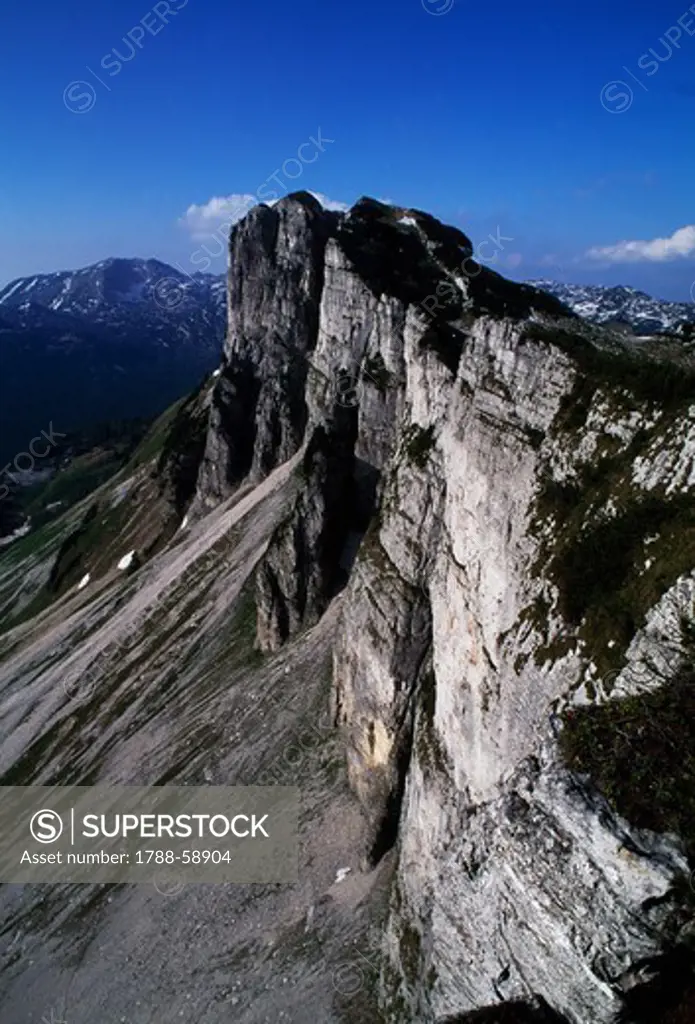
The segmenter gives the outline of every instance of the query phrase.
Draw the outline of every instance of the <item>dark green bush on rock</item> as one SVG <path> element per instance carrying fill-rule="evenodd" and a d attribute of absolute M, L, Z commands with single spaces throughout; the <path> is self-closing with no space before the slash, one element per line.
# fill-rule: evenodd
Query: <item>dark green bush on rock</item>
<path fill-rule="evenodd" d="M 560 1015 L 550 1008 L 544 1000 L 536 999 L 533 1005 L 527 1002 L 517 1001 L 502 1004 L 474 1011 L 463 1015 L 447 1018 L 444 1024 L 567 1024 L 566 1018 Z"/>
<path fill-rule="evenodd" d="M 404 436 L 405 442 L 405 452 L 408 459 L 416 466 L 421 469 L 426 465 L 430 453 L 434 445 L 434 427 L 423 428 L 418 425 L 411 425 L 406 431 Z"/>
<path fill-rule="evenodd" d="M 349 216 L 342 220 L 337 230 L 337 240 L 350 261 L 375 295 L 391 295 L 406 303 L 419 304 L 429 296 L 440 296 L 437 316 L 446 319 L 454 319 L 461 312 L 461 299 L 448 281 L 446 274 L 433 259 L 418 232 L 399 224 L 396 210 L 372 199 L 363 198 L 352 209 Z M 439 225 L 442 232 L 456 233 L 462 244 L 468 240 L 455 229 Z M 454 235 L 450 234 L 446 243 L 447 252 L 454 247 Z M 436 291 L 439 285 L 445 285 L 445 291 Z M 443 238 L 438 248 L 445 245 Z"/>
<path fill-rule="evenodd" d="M 676 833 L 684 841 L 689 858 L 695 862 L 695 667 L 689 663 L 670 681 L 657 690 L 603 704 L 575 708 L 566 712 L 559 745 L 567 765 L 575 772 L 588 775 L 616 812 L 635 826 L 661 833 Z"/>

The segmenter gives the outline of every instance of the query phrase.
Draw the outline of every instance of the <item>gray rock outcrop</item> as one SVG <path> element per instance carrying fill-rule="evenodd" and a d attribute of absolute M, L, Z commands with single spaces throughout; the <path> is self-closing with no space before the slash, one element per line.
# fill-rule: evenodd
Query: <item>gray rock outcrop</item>
<path fill-rule="evenodd" d="M 681 942 L 690 920 L 675 886 L 689 871 L 683 839 L 626 821 L 585 775 L 571 771 L 559 739 L 573 708 L 601 708 L 619 695 L 639 698 L 647 684 L 630 682 L 629 666 L 637 651 L 659 652 L 666 641 L 651 625 L 657 608 L 668 609 L 674 624 L 692 615 L 693 567 L 690 511 L 695 475 L 695 390 L 688 372 L 663 367 L 582 323 L 549 295 L 511 282 L 473 262 L 469 239 L 424 214 L 363 200 L 344 216 L 329 215 L 303 194 L 253 212 L 232 232 L 229 334 L 195 502 L 207 508 L 246 477 L 257 478 L 304 446 L 295 502 L 272 537 L 257 576 L 258 645 L 271 651 L 316 622 L 342 587 L 341 625 L 334 650 L 334 715 L 346 741 L 349 776 L 372 824 L 366 856 L 374 861 L 396 845 L 399 863 L 390 912 L 381 998 L 389 1021 L 440 1021 L 493 1004 L 541 999 L 572 1024 L 610 1024 L 645 963 Z"/>

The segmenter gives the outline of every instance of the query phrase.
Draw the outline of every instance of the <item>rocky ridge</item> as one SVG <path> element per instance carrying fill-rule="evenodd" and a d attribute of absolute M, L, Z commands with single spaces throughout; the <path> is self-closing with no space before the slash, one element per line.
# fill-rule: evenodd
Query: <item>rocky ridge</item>
<path fill-rule="evenodd" d="M 68 986 L 85 1022 L 103 1005 L 140 1024 L 189 1004 L 202 1022 L 279 1020 L 341 1022 L 370 1019 L 388 1022 L 562 1021 L 574 1024 L 670 1024 L 669 1005 L 692 1006 L 692 914 L 688 880 L 695 850 L 692 678 L 695 583 L 695 377 L 686 357 L 675 366 L 651 350 L 586 323 L 544 291 L 507 281 L 474 261 L 469 238 L 426 214 L 364 199 L 345 215 L 327 212 L 306 192 L 249 213 L 231 232 L 228 331 L 220 370 L 172 416 L 153 469 L 141 456 L 91 502 L 120 515 L 107 546 L 98 532 L 82 541 L 58 602 L 0 637 L 0 735 L 6 781 L 295 781 L 307 792 L 307 840 L 298 890 L 202 898 L 194 890 L 165 912 L 127 891 L 92 913 L 74 893 L 54 924 L 33 925 L 40 905 L 9 894 L 11 931 L 62 939 L 74 913 L 90 952 L 103 932 L 131 965 L 132 991 L 116 991 L 103 964 L 69 975 L 42 951 L 44 977 Z M 389 897 L 376 962 L 378 986 L 359 985 L 359 1002 L 332 997 L 322 967 L 345 964 L 344 943 L 363 941 L 376 876 L 388 878 Z M 47 578 L 54 539 L 0 558 L 0 607 Z M 10 952 L 4 1015 L 13 1024 L 50 989 Z M 191 974 L 184 915 L 213 914 L 213 906 L 235 925 L 207 938 Z M 329 708 L 335 733 L 299 759 L 282 760 L 292 733 Z M 145 521 L 141 566 L 124 579 L 113 566 Z M 87 502 L 60 525 L 61 551 L 76 549 L 70 538 L 89 511 Z M 153 955 L 171 983 L 158 991 L 147 947 L 154 933 Z M 353 890 L 330 885 L 346 863 L 353 868 Z M 345 752 L 349 796 L 333 759 L 339 747 Z M 166 504 L 167 530 L 156 536 L 157 502 Z M 293 984 L 282 989 L 272 966 L 281 962 Z M 168 927 L 165 943 L 147 924 L 162 919 Z M 229 993 L 229 964 L 242 987 Z M 94 683 L 79 697 L 85 669 Z M 66 900 L 50 894 L 51 915 Z"/>
<path fill-rule="evenodd" d="M 623 325 L 639 336 L 650 336 L 658 333 L 675 332 L 682 324 L 695 322 L 695 304 L 691 302 L 676 302 L 655 298 L 637 289 L 626 286 L 605 286 L 570 284 L 544 279 L 528 282 L 554 295 L 579 315 L 593 322 L 601 324 Z"/>
<path fill-rule="evenodd" d="M 270 210 L 260 208 L 231 234 L 230 332 L 197 500 L 199 508 L 215 502 L 247 473 L 265 471 L 303 446 L 298 496 L 273 536 L 257 575 L 258 645 L 271 651 L 319 619 L 336 591 L 346 585 L 334 656 L 333 713 L 347 743 L 349 777 L 370 821 L 368 855 L 374 863 L 395 844 L 399 858 L 388 929 L 388 962 L 382 980 L 389 1020 L 434 1020 L 502 1001 L 542 998 L 573 1024 L 612 1021 L 641 967 L 676 940 L 687 917 L 672 892 L 689 867 L 682 839 L 636 830 L 561 758 L 557 735 L 570 708 L 644 691 L 628 674 L 641 644 L 658 651 L 666 640 L 649 626 L 653 608 L 669 607 L 677 648 L 681 618 L 693 616 L 693 515 L 685 510 L 695 478 L 694 377 L 652 361 L 584 324 L 542 290 L 512 284 L 473 262 L 468 238 L 423 214 L 362 200 L 346 216 L 323 215 L 312 198 L 298 194 Z M 247 432 L 234 430 L 242 397 Z M 289 371 L 288 332 L 299 364 Z M 676 487 L 667 466 L 679 465 Z M 302 404 L 295 388 L 306 379 Z"/>

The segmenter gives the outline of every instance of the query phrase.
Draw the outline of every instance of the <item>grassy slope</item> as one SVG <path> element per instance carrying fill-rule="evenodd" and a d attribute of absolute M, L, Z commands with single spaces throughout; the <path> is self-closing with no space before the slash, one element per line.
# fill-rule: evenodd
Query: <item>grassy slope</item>
<path fill-rule="evenodd" d="M 102 446 L 77 456 L 65 469 L 59 471 L 46 485 L 27 496 L 26 510 L 38 528 L 0 552 L 0 631 L 8 629 L 42 612 L 89 573 L 95 579 L 114 569 L 121 558 L 131 550 L 136 550 L 133 568 L 151 556 L 169 540 L 180 522 L 175 507 L 176 483 L 163 456 L 176 454 L 171 441 L 186 434 L 184 420 L 188 422 L 192 406 L 198 411 L 200 391 L 175 403 L 154 422 L 134 450 L 132 444 Z M 10 603 L 17 590 L 17 577 L 35 569 L 33 584 L 11 611 Z M 60 500 L 67 508 L 52 514 L 45 506 Z"/>

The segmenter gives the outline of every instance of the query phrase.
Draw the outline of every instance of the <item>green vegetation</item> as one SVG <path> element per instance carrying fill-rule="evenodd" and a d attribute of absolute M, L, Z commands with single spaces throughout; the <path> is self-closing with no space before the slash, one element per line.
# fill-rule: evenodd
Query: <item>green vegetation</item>
<path fill-rule="evenodd" d="M 0 560 L 7 563 L 16 564 L 34 555 L 48 555 L 53 542 L 69 529 L 64 522 L 52 522 L 36 529 L 14 542 L 6 548 L 0 550 Z"/>
<path fill-rule="evenodd" d="M 456 375 L 468 335 L 444 321 L 433 321 L 420 339 L 420 347 L 434 352 L 445 366 L 450 370 L 452 374 Z"/>
<path fill-rule="evenodd" d="M 146 432 L 148 420 L 139 419 L 108 421 L 77 433 L 72 433 L 62 440 L 55 454 L 39 467 L 54 470 L 51 478 L 28 488 L 17 488 L 12 496 L 21 520 L 31 517 L 33 532 L 62 515 L 117 474 L 128 460 Z"/>
<path fill-rule="evenodd" d="M 575 432 L 584 427 L 598 386 L 594 380 L 583 373 L 578 373 L 575 379 L 572 389 L 562 397 L 558 414 L 556 416 L 553 426 L 554 432 Z"/>
<path fill-rule="evenodd" d="M 426 465 L 431 451 L 434 446 L 434 427 L 423 428 L 418 425 L 410 425 L 404 433 L 405 449 L 406 455 L 410 462 L 421 469 Z"/>
<path fill-rule="evenodd" d="M 420 712 L 416 724 L 416 749 L 418 761 L 424 773 L 447 774 L 449 767 L 448 757 L 437 732 L 435 724 L 436 682 L 434 671 L 430 668 L 423 678 L 419 694 Z"/>
<path fill-rule="evenodd" d="M 437 297 L 437 316 L 442 319 L 455 319 L 461 311 L 461 296 L 448 280 L 446 275 L 431 257 L 418 233 L 398 222 L 400 212 L 366 197 L 353 207 L 350 216 L 340 222 L 337 232 L 338 241 L 353 265 L 375 295 L 390 294 L 405 303 L 418 304 L 432 295 Z M 467 238 L 455 229 L 442 225 L 428 217 L 425 227 L 438 233 L 438 249 L 450 262 L 456 253 L 459 265 L 465 254 L 460 251 L 461 239 L 470 246 Z"/>
<path fill-rule="evenodd" d="M 72 580 L 80 570 L 83 552 L 90 547 L 89 540 L 93 533 L 93 526 L 99 514 L 99 505 L 95 503 L 90 506 L 79 527 L 66 538 L 61 547 L 50 574 L 47 588 L 53 595 L 63 591 L 66 580 Z"/>
<path fill-rule="evenodd" d="M 520 1001 L 510 1002 L 474 1011 L 447 1019 L 443 1024 L 567 1024 L 566 1019 L 555 1012 L 543 1000 L 536 1000 L 536 1007 Z"/>
<path fill-rule="evenodd" d="M 401 926 L 399 941 L 399 957 L 404 976 L 409 985 L 415 987 L 419 979 L 421 971 L 421 960 L 422 946 L 420 932 L 406 921 Z"/>
<path fill-rule="evenodd" d="M 33 530 L 50 521 L 85 498 L 118 472 L 122 461 L 112 453 L 97 451 L 88 456 L 80 456 L 66 468 L 59 471 L 48 483 L 33 494 L 29 493 L 27 497 L 26 513 L 31 516 Z M 48 508 L 55 504 L 56 508 Z"/>
<path fill-rule="evenodd" d="M 616 812 L 636 827 L 680 836 L 692 867 L 695 862 L 695 625 L 691 619 L 681 623 L 690 656 L 678 674 L 656 690 L 602 704 L 575 708 L 565 712 L 559 747 L 570 770 L 587 775 Z M 688 879 L 683 877 L 673 889 L 675 910 L 665 933 L 664 954 L 652 960 L 653 979 L 626 995 L 626 1003 L 618 1018 L 621 1024 L 690 1024 L 695 1018 L 695 952 L 691 946 L 673 944 L 691 915 L 695 897 Z"/>
<path fill-rule="evenodd" d="M 566 712 L 560 742 L 562 753 L 569 767 L 574 771 L 588 775 L 616 811 L 634 825 L 655 831 L 676 833 L 683 838 L 690 859 L 695 858 L 695 663 L 690 663 L 673 679 L 654 691 L 597 705 L 579 707 Z"/>
<path fill-rule="evenodd" d="M 550 520 L 556 524 L 551 538 L 544 543 L 535 571 L 543 571 L 558 589 L 558 612 L 586 643 L 588 651 L 602 675 L 621 666 L 625 650 L 648 611 L 684 572 L 690 571 L 695 563 L 695 507 L 689 495 L 666 496 L 656 490 L 646 494 L 633 488 L 626 475 L 635 455 L 646 442 L 641 433 L 622 456 L 609 455 L 584 468 L 575 481 L 557 481 L 547 476 L 536 499 L 536 528 Z M 536 652 L 536 660 L 562 656 L 572 645 L 568 637 Z M 549 608 L 531 610 L 533 623 L 538 626 L 548 613 Z M 609 515 L 605 510 L 610 501 L 612 509 Z"/>
<path fill-rule="evenodd" d="M 556 480 L 549 473 L 543 481 L 535 505 L 535 529 L 545 537 L 534 572 L 544 575 L 558 588 L 558 612 L 573 630 L 550 641 L 542 624 L 542 609 L 529 609 L 532 621 L 547 637 L 535 653 L 537 663 L 563 656 L 574 644 L 575 634 L 586 643 L 586 651 L 603 675 L 622 666 L 625 649 L 644 621 L 645 614 L 695 561 L 695 507 L 687 494 L 667 495 L 662 487 L 645 493 L 631 483 L 633 461 L 672 429 L 685 405 L 695 399 L 695 368 L 646 356 L 642 350 L 632 350 L 602 329 L 567 320 L 551 325 L 536 323 L 527 325 L 523 339 L 552 344 L 571 355 L 580 368 L 571 391 L 562 401 L 552 429 L 565 445 L 570 445 L 575 434 L 585 426 L 592 404 L 602 401 L 624 411 L 656 409 L 662 414 L 655 426 L 638 428 L 626 449 L 617 438 L 607 433 L 599 438 L 592 463 L 582 467 L 573 479 Z"/>
<path fill-rule="evenodd" d="M 651 967 L 655 977 L 627 993 L 625 997 L 625 1006 L 619 1015 L 617 1024 L 691 1024 L 695 1019 L 695 957 L 692 950 L 684 946 L 676 946 L 652 961 Z"/>
<path fill-rule="evenodd" d="M 695 368 L 645 356 L 612 340 L 612 348 L 605 347 L 607 338 L 600 331 L 578 323 L 548 325 L 534 322 L 525 327 L 524 339 L 552 344 L 575 359 L 586 377 L 586 382 L 577 383 L 585 397 L 584 408 L 588 408 L 589 392 L 592 386 L 607 385 L 614 394 L 629 392 L 636 400 L 668 409 L 674 409 L 695 399 Z M 576 402 L 577 394 L 568 399 L 573 406 Z"/>
<path fill-rule="evenodd" d="M 151 426 L 139 445 L 135 450 L 125 468 L 126 473 L 129 473 L 160 455 L 173 421 L 187 399 L 183 398 L 171 405 Z"/>
<path fill-rule="evenodd" d="M 450 270 L 460 270 L 462 259 L 473 251 L 471 240 L 458 228 L 442 223 L 433 216 L 423 211 L 410 209 L 396 208 L 394 212 L 399 220 L 402 216 L 409 216 L 416 220 L 419 228 L 425 232 L 437 259 Z"/>
<path fill-rule="evenodd" d="M 545 433 L 543 430 L 527 426 L 526 425 L 525 432 L 530 445 L 536 452 L 540 449 L 545 439 Z"/>
<path fill-rule="evenodd" d="M 194 493 L 200 466 L 205 450 L 207 423 L 207 411 L 202 400 L 202 393 L 208 385 L 207 379 L 201 384 L 200 388 L 174 409 L 172 419 L 167 422 L 157 466 L 157 474 L 168 476 L 173 486 L 175 507 L 179 515 L 183 514 Z"/>
<path fill-rule="evenodd" d="M 178 524 L 168 502 L 160 497 L 164 487 L 145 472 L 138 485 L 116 502 L 110 492 L 98 490 L 109 480 L 126 482 L 127 477 L 159 455 L 159 465 L 169 474 L 164 483 L 169 483 L 178 504 L 190 498 L 204 444 L 204 417 L 201 404 L 195 395 L 174 404 L 162 415 L 143 438 L 144 423 L 105 425 L 97 437 L 106 436 L 102 446 L 78 455 L 35 495 L 28 511 L 39 510 L 34 521 L 40 527 L 10 547 L 4 557 L 15 562 L 45 547 L 54 560 L 48 581 L 10 625 L 14 625 L 39 613 L 75 585 L 87 570 L 96 575 L 114 564 L 127 550 L 136 549 L 127 573 L 131 575 L 169 539 Z M 80 520 L 62 515 L 67 508 L 95 492 L 94 498 Z M 54 500 L 64 504 L 54 515 L 60 517 L 50 532 L 42 525 L 52 510 L 41 511 Z M 57 550 L 48 551 L 50 541 L 58 541 Z M 81 441 L 85 445 L 94 439 L 91 433 Z"/>
<path fill-rule="evenodd" d="M 689 500 L 671 501 L 652 495 L 629 502 L 614 517 L 598 520 L 574 536 L 571 542 L 557 553 L 553 566 L 553 577 L 560 589 L 560 612 L 569 624 L 578 625 L 587 613 L 603 609 L 608 610 L 612 618 L 631 618 L 629 600 L 617 606 L 614 598 L 622 592 L 648 536 L 662 533 L 681 513 L 691 519 L 691 504 Z"/>
<path fill-rule="evenodd" d="M 364 368 L 364 373 L 375 385 L 380 392 L 385 392 L 388 388 L 392 377 L 386 367 L 381 353 L 377 352 L 375 356 L 366 357 Z"/>
<path fill-rule="evenodd" d="M 482 266 L 471 260 L 466 263 L 466 269 L 470 275 L 468 279 L 470 294 L 477 312 L 497 319 L 508 318 L 519 320 L 525 320 L 532 310 L 551 316 L 558 317 L 568 314 L 566 308 L 553 296 L 532 286 L 511 281 L 487 267 Z"/>

